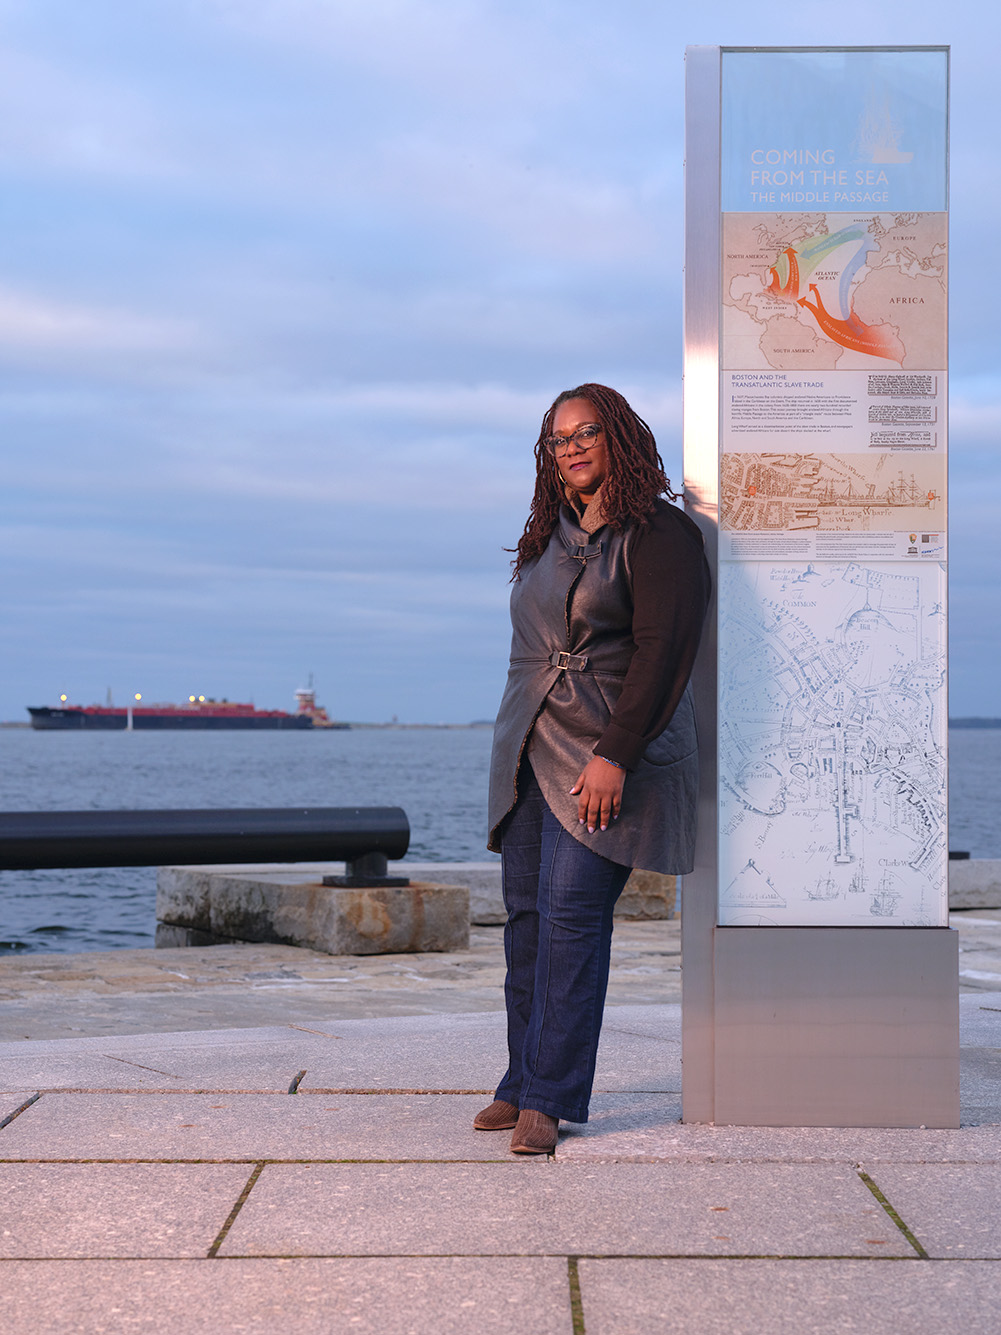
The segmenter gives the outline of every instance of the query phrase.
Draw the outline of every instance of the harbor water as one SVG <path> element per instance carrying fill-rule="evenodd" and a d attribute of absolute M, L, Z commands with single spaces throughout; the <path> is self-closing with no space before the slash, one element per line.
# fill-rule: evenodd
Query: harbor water
<path fill-rule="evenodd" d="M 350 731 L 185 733 L 169 732 L 108 733 L 34 732 L 24 729 L 0 729 L 0 810 L 401 805 L 411 824 L 410 858 L 425 861 L 479 861 L 492 857 L 485 849 L 485 808 L 491 729 L 477 727 L 448 729 L 355 729 Z M 153 945 L 156 868 L 0 872 L 0 954 L 29 951 L 78 951 Z M 978 858 L 1001 858 L 1001 729 L 953 729 L 950 733 L 950 846 Z"/>
<path fill-rule="evenodd" d="M 0 811 L 72 809 L 400 806 L 406 811 L 412 831 L 408 857 L 423 861 L 482 861 L 493 857 L 485 850 L 486 786 L 492 731 L 489 727 L 409 729 L 404 728 L 257 732 L 36 732 L 25 729 L 0 729 Z M 153 945 L 156 868 L 0 871 L 0 955 L 14 951 L 77 951 Z"/>

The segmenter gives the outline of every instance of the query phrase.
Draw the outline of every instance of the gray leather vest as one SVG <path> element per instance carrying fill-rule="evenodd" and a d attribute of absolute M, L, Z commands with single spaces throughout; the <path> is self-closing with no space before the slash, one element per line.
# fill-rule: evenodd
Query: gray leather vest
<path fill-rule="evenodd" d="M 489 848 L 500 850 L 500 825 L 517 800 L 516 782 L 521 757 L 526 751 L 550 809 L 572 837 L 615 862 L 654 871 L 682 874 L 692 868 L 698 776 L 696 730 L 690 689 L 685 692 L 667 728 L 649 743 L 640 764 L 626 775 L 621 818 L 607 830 L 590 835 L 577 819 L 577 799 L 568 794 L 607 725 L 633 654 L 630 552 L 635 528 L 618 534 L 606 526 L 589 536 L 566 506 L 543 556 L 522 571 L 511 596 L 512 642 L 509 676 L 495 725 L 490 781 Z"/>

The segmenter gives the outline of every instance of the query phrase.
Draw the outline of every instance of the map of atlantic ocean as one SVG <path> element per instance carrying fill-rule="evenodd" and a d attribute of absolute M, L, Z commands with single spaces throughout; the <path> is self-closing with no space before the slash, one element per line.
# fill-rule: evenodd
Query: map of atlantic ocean
<path fill-rule="evenodd" d="M 861 218 L 853 214 L 817 213 L 731 213 L 724 216 L 723 243 L 723 366 L 728 369 L 794 369 L 833 370 L 886 368 L 941 370 L 946 366 L 946 213 L 883 213 Z"/>

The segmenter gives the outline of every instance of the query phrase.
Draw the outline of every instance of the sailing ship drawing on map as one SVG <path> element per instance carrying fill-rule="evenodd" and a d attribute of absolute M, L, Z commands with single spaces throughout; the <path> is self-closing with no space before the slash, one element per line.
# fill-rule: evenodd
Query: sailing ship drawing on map
<path fill-rule="evenodd" d="M 870 908 L 870 913 L 874 916 L 895 917 L 902 893 L 897 889 L 888 875 L 884 875 L 872 897 Z"/>
<path fill-rule="evenodd" d="M 838 898 L 841 892 L 832 876 L 818 878 L 813 888 L 808 887 L 806 893 L 809 899 L 819 902 L 828 902 Z"/>

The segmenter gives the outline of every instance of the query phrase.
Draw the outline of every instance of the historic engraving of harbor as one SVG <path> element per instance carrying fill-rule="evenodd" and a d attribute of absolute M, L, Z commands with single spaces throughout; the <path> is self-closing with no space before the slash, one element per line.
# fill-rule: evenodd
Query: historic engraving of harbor
<path fill-rule="evenodd" d="M 721 457 L 720 526 L 730 532 L 765 532 L 809 530 L 834 531 L 895 531 L 944 526 L 945 463 L 942 455 L 909 455 L 903 460 L 888 454 L 727 453 Z"/>

